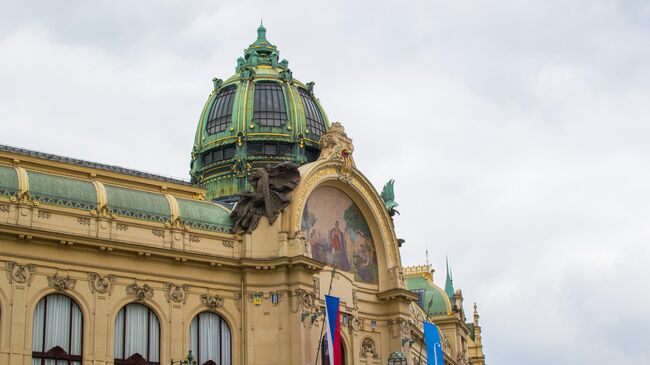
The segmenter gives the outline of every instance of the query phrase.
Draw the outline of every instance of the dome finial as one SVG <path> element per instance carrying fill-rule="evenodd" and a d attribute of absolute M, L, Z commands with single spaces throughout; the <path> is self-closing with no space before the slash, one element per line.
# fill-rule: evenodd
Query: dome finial
<path fill-rule="evenodd" d="M 257 42 L 265 41 L 268 42 L 266 38 L 266 29 L 263 25 L 263 20 L 261 20 L 260 25 L 257 30 L 257 34 L 258 34 L 257 38 Z"/>

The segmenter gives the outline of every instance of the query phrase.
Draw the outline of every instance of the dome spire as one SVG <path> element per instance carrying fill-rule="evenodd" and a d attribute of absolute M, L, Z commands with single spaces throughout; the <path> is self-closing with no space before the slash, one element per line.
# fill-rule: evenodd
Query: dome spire
<path fill-rule="evenodd" d="M 453 281 L 451 271 L 449 267 L 448 258 L 447 256 L 446 259 L 446 266 L 447 274 L 445 286 L 445 293 L 446 293 L 448 297 L 453 298 L 455 293 L 453 285 Z"/>
<path fill-rule="evenodd" d="M 237 63 L 236 72 L 241 74 L 242 78 L 249 79 L 256 73 L 254 69 L 262 65 L 266 65 L 281 70 L 281 78 L 286 81 L 290 81 L 292 78 L 291 72 L 288 67 L 288 61 L 284 60 L 280 61 L 278 48 L 269 42 L 266 37 L 266 30 L 261 19 L 259 27 L 257 29 L 257 39 L 245 49 L 243 57 L 238 58 Z"/>
<path fill-rule="evenodd" d="M 257 34 L 258 34 L 257 38 L 256 43 L 267 42 L 268 44 L 268 41 L 266 39 L 266 29 L 263 25 L 263 20 L 261 20 L 260 25 L 257 30 Z"/>

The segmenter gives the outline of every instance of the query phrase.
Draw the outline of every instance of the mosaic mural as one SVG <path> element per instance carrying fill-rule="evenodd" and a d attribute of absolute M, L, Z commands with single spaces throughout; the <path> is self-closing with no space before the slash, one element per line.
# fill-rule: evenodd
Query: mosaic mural
<path fill-rule="evenodd" d="M 301 226 L 307 237 L 311 246 L 313 258 L 344 271 L 353 272 L 357 281 L 374 284 L 378 282 L 377 258 L 374 243 L 368 225 L 359 209 L 348 196 L 339 190 L 331 187 L 319 187 L 311 193 L 303 210 Z"/>

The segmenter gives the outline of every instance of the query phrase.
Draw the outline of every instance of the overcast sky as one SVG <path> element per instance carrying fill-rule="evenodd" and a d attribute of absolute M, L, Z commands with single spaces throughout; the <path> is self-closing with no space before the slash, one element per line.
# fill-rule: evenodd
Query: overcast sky
<path fill-rule="evenodd" d="M 260 18 L 264 18 L 268 39 L 276 45 L 299 81 L 316 81 L 315 91 L 332 121 L 341 121 L 354 141 L 356 163 L 378 189 L 393 177 L 401 216 L 396 217 L 397 235 L 407 240 L 401 254 L 405 265 L 421 264 L 428 246 L 437 284 L 444 285 L 444 256 L 449 255 L 456 287 L 462 288 L 468 315 L 474 301 L 478 301 L 488 364 L 649 364 L 650 248 L 650 3 L 646 1 L 370 1 L 283 2 L 209 1 L 46 1 L 39 3 L 1 1 L 0 6 L 0 143 L 186 178 L 196 122 L 216 76 L 225 79 L 234 73 L 237 58 L 255 38 Z"/>

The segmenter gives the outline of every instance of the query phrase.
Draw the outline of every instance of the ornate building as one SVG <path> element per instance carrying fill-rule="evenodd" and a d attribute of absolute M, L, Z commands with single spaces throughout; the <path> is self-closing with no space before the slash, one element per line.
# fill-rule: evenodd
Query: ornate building
<path fill-rule="evenodd" d="M 484 364 L 476 306 L 472 323 L 466 324 L 461 291 L 446 292 L 434 285 L 430 266 L 403 268 L 391 215 L 395 206 L 379 194 L 354 163 L 354 145 L 339 123 L 330 123 L 314 93 L 314 83 L 304 84 L 294 79 L 285 59 L 280 61 L 277 48 L 266 40 L 266 30 L 260 25 L 257 39 L 237 62 L 236 74 L 225 81 L 214 79 L 214 89 L 201 113 L 191 155 L 191 181 L 177 180 L 147 173 L 0 145 L 0 259 L 6 274 L 0 282 L 0 364 L 138 364 L 165 364 L 185 358 L 190 350 L 198 364 L 320 364 L 325 360 L 327 343 L 323 341 L 324 295 L 328 293 L 341 298 L 342 344 L 345 364 L 386 364 L 391 357 L 405 356 L 409 364 L 424 364 L 422 321 L 431 320 L 439 325 L 447 364 Z"/>

